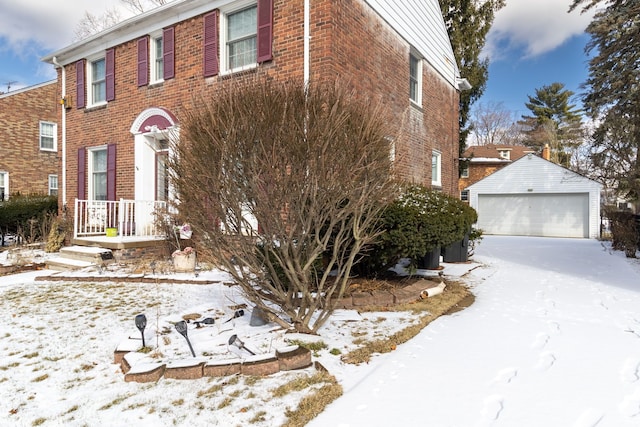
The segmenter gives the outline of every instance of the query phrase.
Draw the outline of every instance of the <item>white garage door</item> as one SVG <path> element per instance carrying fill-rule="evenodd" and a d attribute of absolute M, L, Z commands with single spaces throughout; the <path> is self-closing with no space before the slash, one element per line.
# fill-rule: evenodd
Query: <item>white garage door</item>
<path fill-rule="evenodd" d="M 558 237 L 588 237 L 589 216 L 588 203 L 588 193 L 580 194 L 524 194 L 502 195 L 478 195 L 478 225 L 486 234 Z"/>

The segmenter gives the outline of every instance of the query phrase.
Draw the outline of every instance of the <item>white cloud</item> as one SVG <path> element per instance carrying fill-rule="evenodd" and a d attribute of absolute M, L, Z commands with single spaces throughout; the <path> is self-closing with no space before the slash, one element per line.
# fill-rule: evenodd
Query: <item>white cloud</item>
<path fill-rule="evenodd" d="M 109 8 L 119 5 L 119 0 L 90 1 L 86 0 L 0 0 L 0 35 L 7 44 L 1 47 L 2 50 L 10 50 L 21 56 L 25 54 L 24 50 L 30 50 L 36 47 L 41 49 L 52 50 L 60 48 L 71 43 L 76 26 L 86 11 L 99 15 Z"/>
<path fill-rule="evenodd" d="M 491 30 L 488 35 L 484 53 L 494 61 L 507 57 L 507 53 L 516 49 L 523 50 L 523 57 L 533 57 L 543 54 L 556 48 L 572 37 L 582 34 L 593 16 L 593 12 L 581 14 L 579 10 L 567 13 L 572 0 L 507 0 L 506 6 L 497 13 Z"/>

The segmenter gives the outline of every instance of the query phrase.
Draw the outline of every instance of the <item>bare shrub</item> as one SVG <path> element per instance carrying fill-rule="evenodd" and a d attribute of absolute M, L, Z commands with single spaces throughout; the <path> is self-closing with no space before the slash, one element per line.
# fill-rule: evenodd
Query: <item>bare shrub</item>
<path fill-rule="evenodd" d="M 200 99 L 182 116 L 180 140 L 175 146 L 176 155 L 172 161 L 172 178 L 176 188 L 180 211 L 192 225 L 198 248 L 217 260 L 239 283 L 248 299 L 283 326 L 306 332 L 315 332 L 330 316 L 333 298 L 342 296 L 351 270 L 362 248 L 376 237 L 375 223 L 385 204 L 394 197 L 397 190 L 393 180 L 390 155 L 392 135 L 380 104 L 359 98 L 338 84 L 311 85 L 307 88 L 299 82 L 276 83 L 261 77 L 241 84 L 229 80 L 211 99 Z"/>

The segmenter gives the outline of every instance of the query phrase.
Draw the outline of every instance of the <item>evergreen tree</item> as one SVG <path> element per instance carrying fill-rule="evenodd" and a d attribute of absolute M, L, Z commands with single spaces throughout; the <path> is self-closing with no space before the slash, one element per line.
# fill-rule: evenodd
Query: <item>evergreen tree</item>
<path fill-rule="evenodd" d="M 466 78 L 472 86 L 470 90 L 461 92 L 460 96 L 459 115 L 460 134 L 459 143 L 459 151 L 461 156 L 465 149 L 467 136 L 471 130 L 468 126 L 471 105 L 481 97 L 485 89 L 488 76 L 488 59 L 479 57 L 485 44 L 486 36 L 490 29 L 493 22 L 495 13 L 505 5 L 505 0 L 441 0 L 440 4 L 445 23 L 462 78 Z"/>
<path fill-rule="evenodd" d="M 525 136 L 524 141 L 525 145 L 541 151 L 543 146 L 548 144 L 550 149 L 550 159 L 556 163 L 569 167 L 572 152 L 580 144 L 582 137 L 582 123 L 580 113 L 570 101 L 574 93 L 564 88 L 564 84 L 556 82 L 538 89 L 535 96 L 528 96 L 529 101 L 524 105 L 531 111 L 532 115 L 523 115 L 520 123 L 523 127 Z"/>
<path fill-rule="evenodd" d="M 638 155 L 640 144 L 640 3 L 636 0 L 575 0 L 569 10 L 573 10 L 581 6 L 583 11 L 598 7 L 592 21 L 586 29 L 591 38 L 586 48 L 586 52 L 593 55 L 589 61 L 589 76 L 584 85 L 585 91 L 583 98 L 584 109 L 597 125 L 593 138 L 595 160 L 601 160 L 608 157 L 628 159 L 624 162 L 616 162 L 609 171 L 615 174 L 618 190 L 632 200 L 638 200 L 640 195 L 640 159 Z"/>

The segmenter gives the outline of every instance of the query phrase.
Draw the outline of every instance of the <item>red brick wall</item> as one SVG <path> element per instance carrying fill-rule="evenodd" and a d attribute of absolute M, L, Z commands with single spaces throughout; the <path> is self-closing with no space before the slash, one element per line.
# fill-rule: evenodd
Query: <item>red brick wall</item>
<path fill-rule="evenodd" d="M 313 80 L 344 78 L 360 92 L 384 103 L 391 111 L 399 130 L 396 151 L 401 176 L 405 179 L 431 185 L 431 151 L 438 148 L 443 154 L 443 191 L 456 191 L 457 175 L 457 93 L 424 63 L 423 109 L 411 108 L 408 95 L 409 46 L 360 0 L 319 0 L 312 2 L 311 27 L 311 76 Z M 175 78 L 156 86 L 136 87 L 136 39 L 115 47 L 116 100 L 96 109 L 68 109 L 67 205 L 72 206 L 76 197 L 77 149 L 111 143 L 117 144 L 117 198 L 133 198 L 134 180 L 133 137 L 129 130 L 136 117 L 148 107 L 165 107 L 179 118 L 184 108 L 189 108 L 196 97 L 215 90 L 222 81 L 247 78 L 261 72 L 278 79 L 303 78 L 303 9 L 300 4 L 284 0 L 274 0 L 273 61 L 260 65 L 258 69 L 234 76 L 203 78 L 202 51 L 202 15 L 175 25 Z M 75 92 L 75 65 L 66 66 L 66 85 L 71 94 Z"/>
<path fill-rule="evenodd" d="M 0 99 L 0 172 L 9 172 L 9 190 L 11 194 L 19 193 L 24 194 L 48 194 L 49 185 L 48 176 L 52 174 L 58 174 L 57 162 L 61 147 L 59 134 L 57 139 L 58 152 L 42 151 L 39 148 L 40 121 L 59 122 L 59 111 L 57 82 L 43 86 L 6 95 Z"/>

